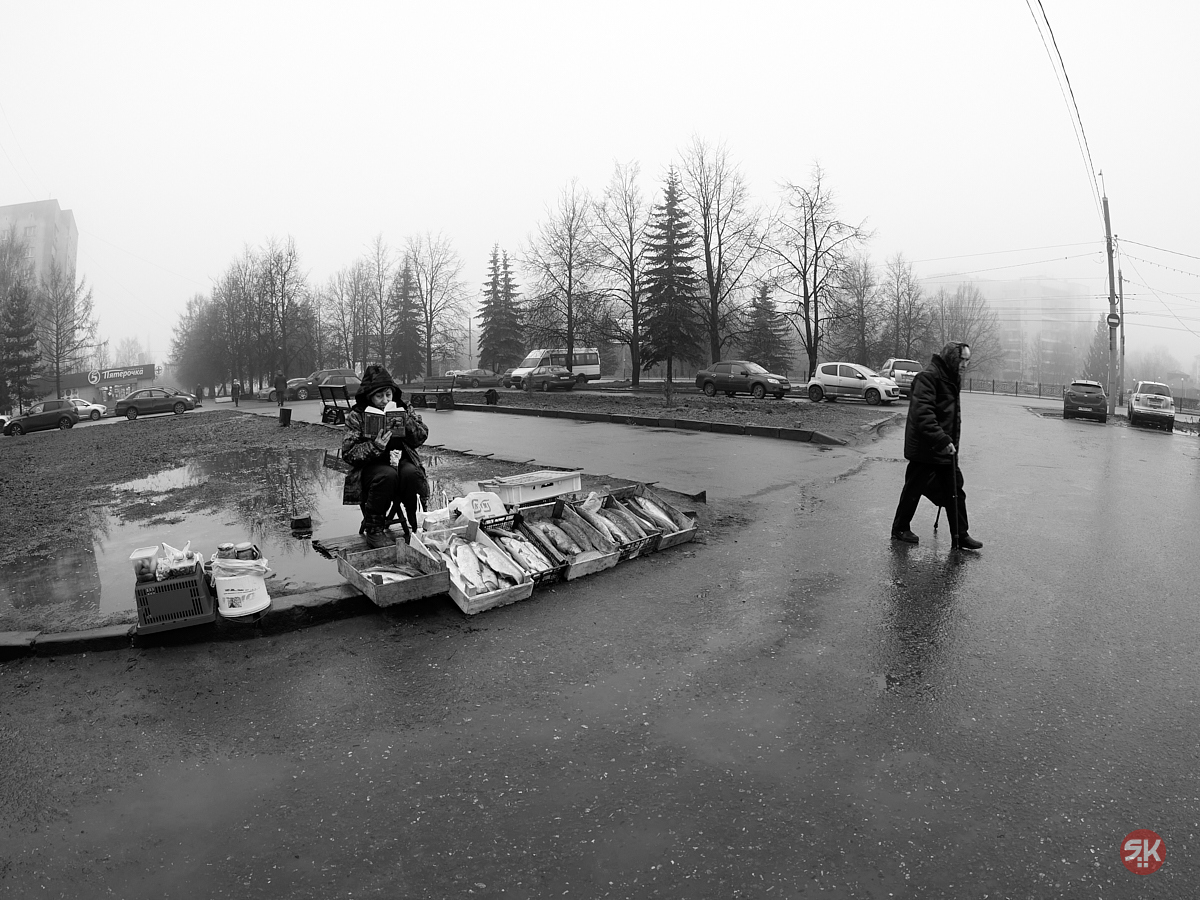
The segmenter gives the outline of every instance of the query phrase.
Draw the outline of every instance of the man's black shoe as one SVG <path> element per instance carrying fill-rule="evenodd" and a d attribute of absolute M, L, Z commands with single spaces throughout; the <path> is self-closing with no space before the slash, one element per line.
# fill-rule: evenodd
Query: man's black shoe
<path fill-rule="evenodd" d="M 953 547 L 964 550 L 969 550 L 974 551 L 982 548 L 983 543 L 973 538 L 967 533 L 963 533 L 953 545 Z"/>
<path fill-rule="evenodd" d="M 893 530 L 891 536 L 893 540 L 901 541 L 906 543 L 915 544 L 919 543 L 919 537 L 909 529 L 903 530 Z"/>

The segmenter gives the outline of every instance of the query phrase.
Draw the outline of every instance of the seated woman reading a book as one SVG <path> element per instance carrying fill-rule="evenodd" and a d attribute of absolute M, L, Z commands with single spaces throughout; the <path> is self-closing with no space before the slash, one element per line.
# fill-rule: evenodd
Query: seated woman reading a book
<path fill-rule="evenodd" d="M 373 365 L 367 367 L 353 407 L 346 415 L 346 432 L 342 442 L 342 457 L 352 468 L 346 479 L 343 502 L 359 504 L 363 517 L 360 533 L 366 535 L 369 542 L 384 537 L 394 518 L 403 515 L 407 525 L 405 531 L 417 528 L 416 513 L 418 497 L 428 505 L 428 482 L 417 449 L 427 439 L 428 429 L 418 414 L 402 401 L 402 392 L 385 368 Z"/>

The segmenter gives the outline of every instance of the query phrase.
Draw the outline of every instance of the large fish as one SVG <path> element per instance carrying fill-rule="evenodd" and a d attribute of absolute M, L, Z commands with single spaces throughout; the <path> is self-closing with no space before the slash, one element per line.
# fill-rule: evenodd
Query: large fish
<path fill-rule="evenodd" d="M 627 542 L 625 537 L 619 533 L 615 534 L 608 520 L 599 514 L 599 508 L 594 510 L 588 509 L 586 504 L 580 504 L 577 508 L 580 517 L 604 536 L 611 540 L 621 543 Z"/>
<path fill-rule="evenodd" d="M 554 567 L 545 556 L 527 541 L 517 537 L 500 534 L 498 537 L 503 547 L 523 566 L 530 572 L 541 572 L 548 571 Z"/>
<path fill-rule="evenodd" d="M 573 557 L 583 552 L 583 548 L 577 545 L 567 533 L 552 523 L 541 519 L 530 524 L 544 534 L 553 546 L 565 555 Z"/>
<path fill-rule="evenodd" d="M 564 517 L 564 518 L 556 520 L 555 524 L 567 532 L 571 539 L 585 551 L 592 550 L 603 550 L 587 532 L 585 527 Z"/>
<path fill-rule="evenodd" d="M 595 512 L 596 517 L 607 525 L 615 540 L 621 543 L 628 543 L 639 539 L 637 534 L 633 531 L 631 526 L 621 521 L 607 509 L 602 509 Z"/>
<path fill-rule="evenodd" d="M 623 508 L 635 519 L 644 530 L 651 530 L 662 531 L 662 526 L 656 522 L 632 499 L 625 499 L 622 503 Z"/>
<path fill-rule="evenodd" d="M 485 563 L 501 577 L 510 580 L 515 585 L 525 580 L 525 574 L 503 550 L 487 546 L 481 543 L 476 542 L 472 546 L 476 553 L 481 556 Z"/>
<path fill-rule="evenodd" d="M 493 591 L 499 588 L 499 584 L 494 573 L 485 566 L 481 565 L 478 558 L 468 543 L 460 538 L 451 542 L 452 552 L 457 564 L 465 586 L 477 592 Z"/>
<path fill-rule="evenodd" d="M 616 501 L 614 505 L 605 509 L 604 513 L 622 523 L 626 530 L 631 532 L 639 539 L 647 537 L 648 533 L 639 520 L 628 511 L 620 501 Z"/>
<path fill-rule="evenodd" d="M 680 530 L 675 521 L 659 506 L 647 498 L 635 495 L 632 499 L 640 506 L 643 511 L 662 527 L 665 533 L 671 533 Z"/>

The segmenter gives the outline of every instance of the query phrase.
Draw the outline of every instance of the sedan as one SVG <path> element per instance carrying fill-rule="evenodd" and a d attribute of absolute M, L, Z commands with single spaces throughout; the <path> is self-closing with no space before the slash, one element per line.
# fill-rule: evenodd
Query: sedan
<path fill-rule="evenodd" d="M 334 368 L 332 369 L 318 370 L 305 377 L 288 379 L 286 399 L 302 401 L 319 396 L 319 387 L 323 384 L 333 385 L 338 384 L 343 385 L 359 381 L 354 369 L 344 368 Z M 271 390 L 267 398 L 273 401 L 277 399 L 275 391 Z"/>
<path fill-rule="evenodd" d="M 567 367 L 550 365 L 536 367 L 518 383 L 514 381 L 514 386 L 528 390 L 539 390 L 545 392 L 556 389 L 570 390 L 574 388 L 576 382 L 574 374 Z"/>
<path fill-rule="evenodd" d="M 882 376 L 865 366 L 853 363 L 831 362 L 819 365 L 807 388 L 809 399 L 815 403 L 824 399 L 831 402 L 843 399 L 861 399 L 870 405 L 889 404 L 900 398 L 899 387 L 893 379 Z"/>
<path fill-rule="evenodd" d="M 107 414 L 107 407 L 102 404 L 95 404 L 79 398 L 73 398 L 70 402 L 75 408 L 81 419 L 89 419 L 95 421 Z"/>
<path fill-rule="evenodd" d="M 741 360 L 720 361 L 696 374 L 696 386 L 708 396 L 714 396 L 719 391 L 730 397 L 738 393 L 748 393 L 757 400 L 770 393 L 780 400 L 792 389 L 788 377 L 772 373 L 757 363 Z"/>
<path fill-rule="evenodd" d="M 1079 417 L 1096 418 L 1102 423 L 1106 423 L 1108 398 L 1100 382 L 1082 379 L 1074 381 L 1066 388 L 1064 395 L 1063 418 L 1068 419 Z"/>
<path fill-rule="evenodd" d="M 458 372 L 454 377 L 455 386 L 477 388 L 483 386 L 493 387 L 502 384 L 501 375 L 482 368 L 476 368 Z"/>
<path fill-rule="evenodd" d="M 79 415 L 69 400 L 45 400 L 33 405 L 25 412 L 12 418 L 4 427 L 4 434 L 11 436 L 17 436 L 34 431 L 56 428 L 64 430 L 71 428 L 80 420 Z"/>
<path fill-rule="evenodd" d="M 190 395 L 170 388 L 152 387 L 135 391 L 117 402 L 113 414 L 118 417 L 123 416 L 130 420 L 134 420 L 140 415 L 166 413 L 170 412 L 179 415 L 195 408 L 195 399 Z"/>
<path fill-rule="evenodd" d="M 513 387 L 513 382 L 512 375 L 515 370 L 515 367 L 509 367 L 500 375 L 500 382 L 503 387 L 508 388 Z"/>

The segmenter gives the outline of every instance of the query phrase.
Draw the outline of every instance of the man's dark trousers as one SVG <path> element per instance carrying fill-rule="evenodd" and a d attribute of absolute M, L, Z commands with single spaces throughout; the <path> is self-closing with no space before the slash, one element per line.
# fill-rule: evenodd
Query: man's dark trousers
<path fill-rule="evenodd" d="M 946 508 L 951 534 L 954 538 L 969 531 L 964 483 L 960 470 L 953 464 L 938 465 L 913 461 L 909 461 L 906 471 L 905 483 L 899 500 L 892 527 L 892 533 L 911 530 L 911 522 L 922 496 L 928 497 L 933 503 Z M 957 480 L 957 503 L 953 502 L 955 491 L 955 480 Z"/>

